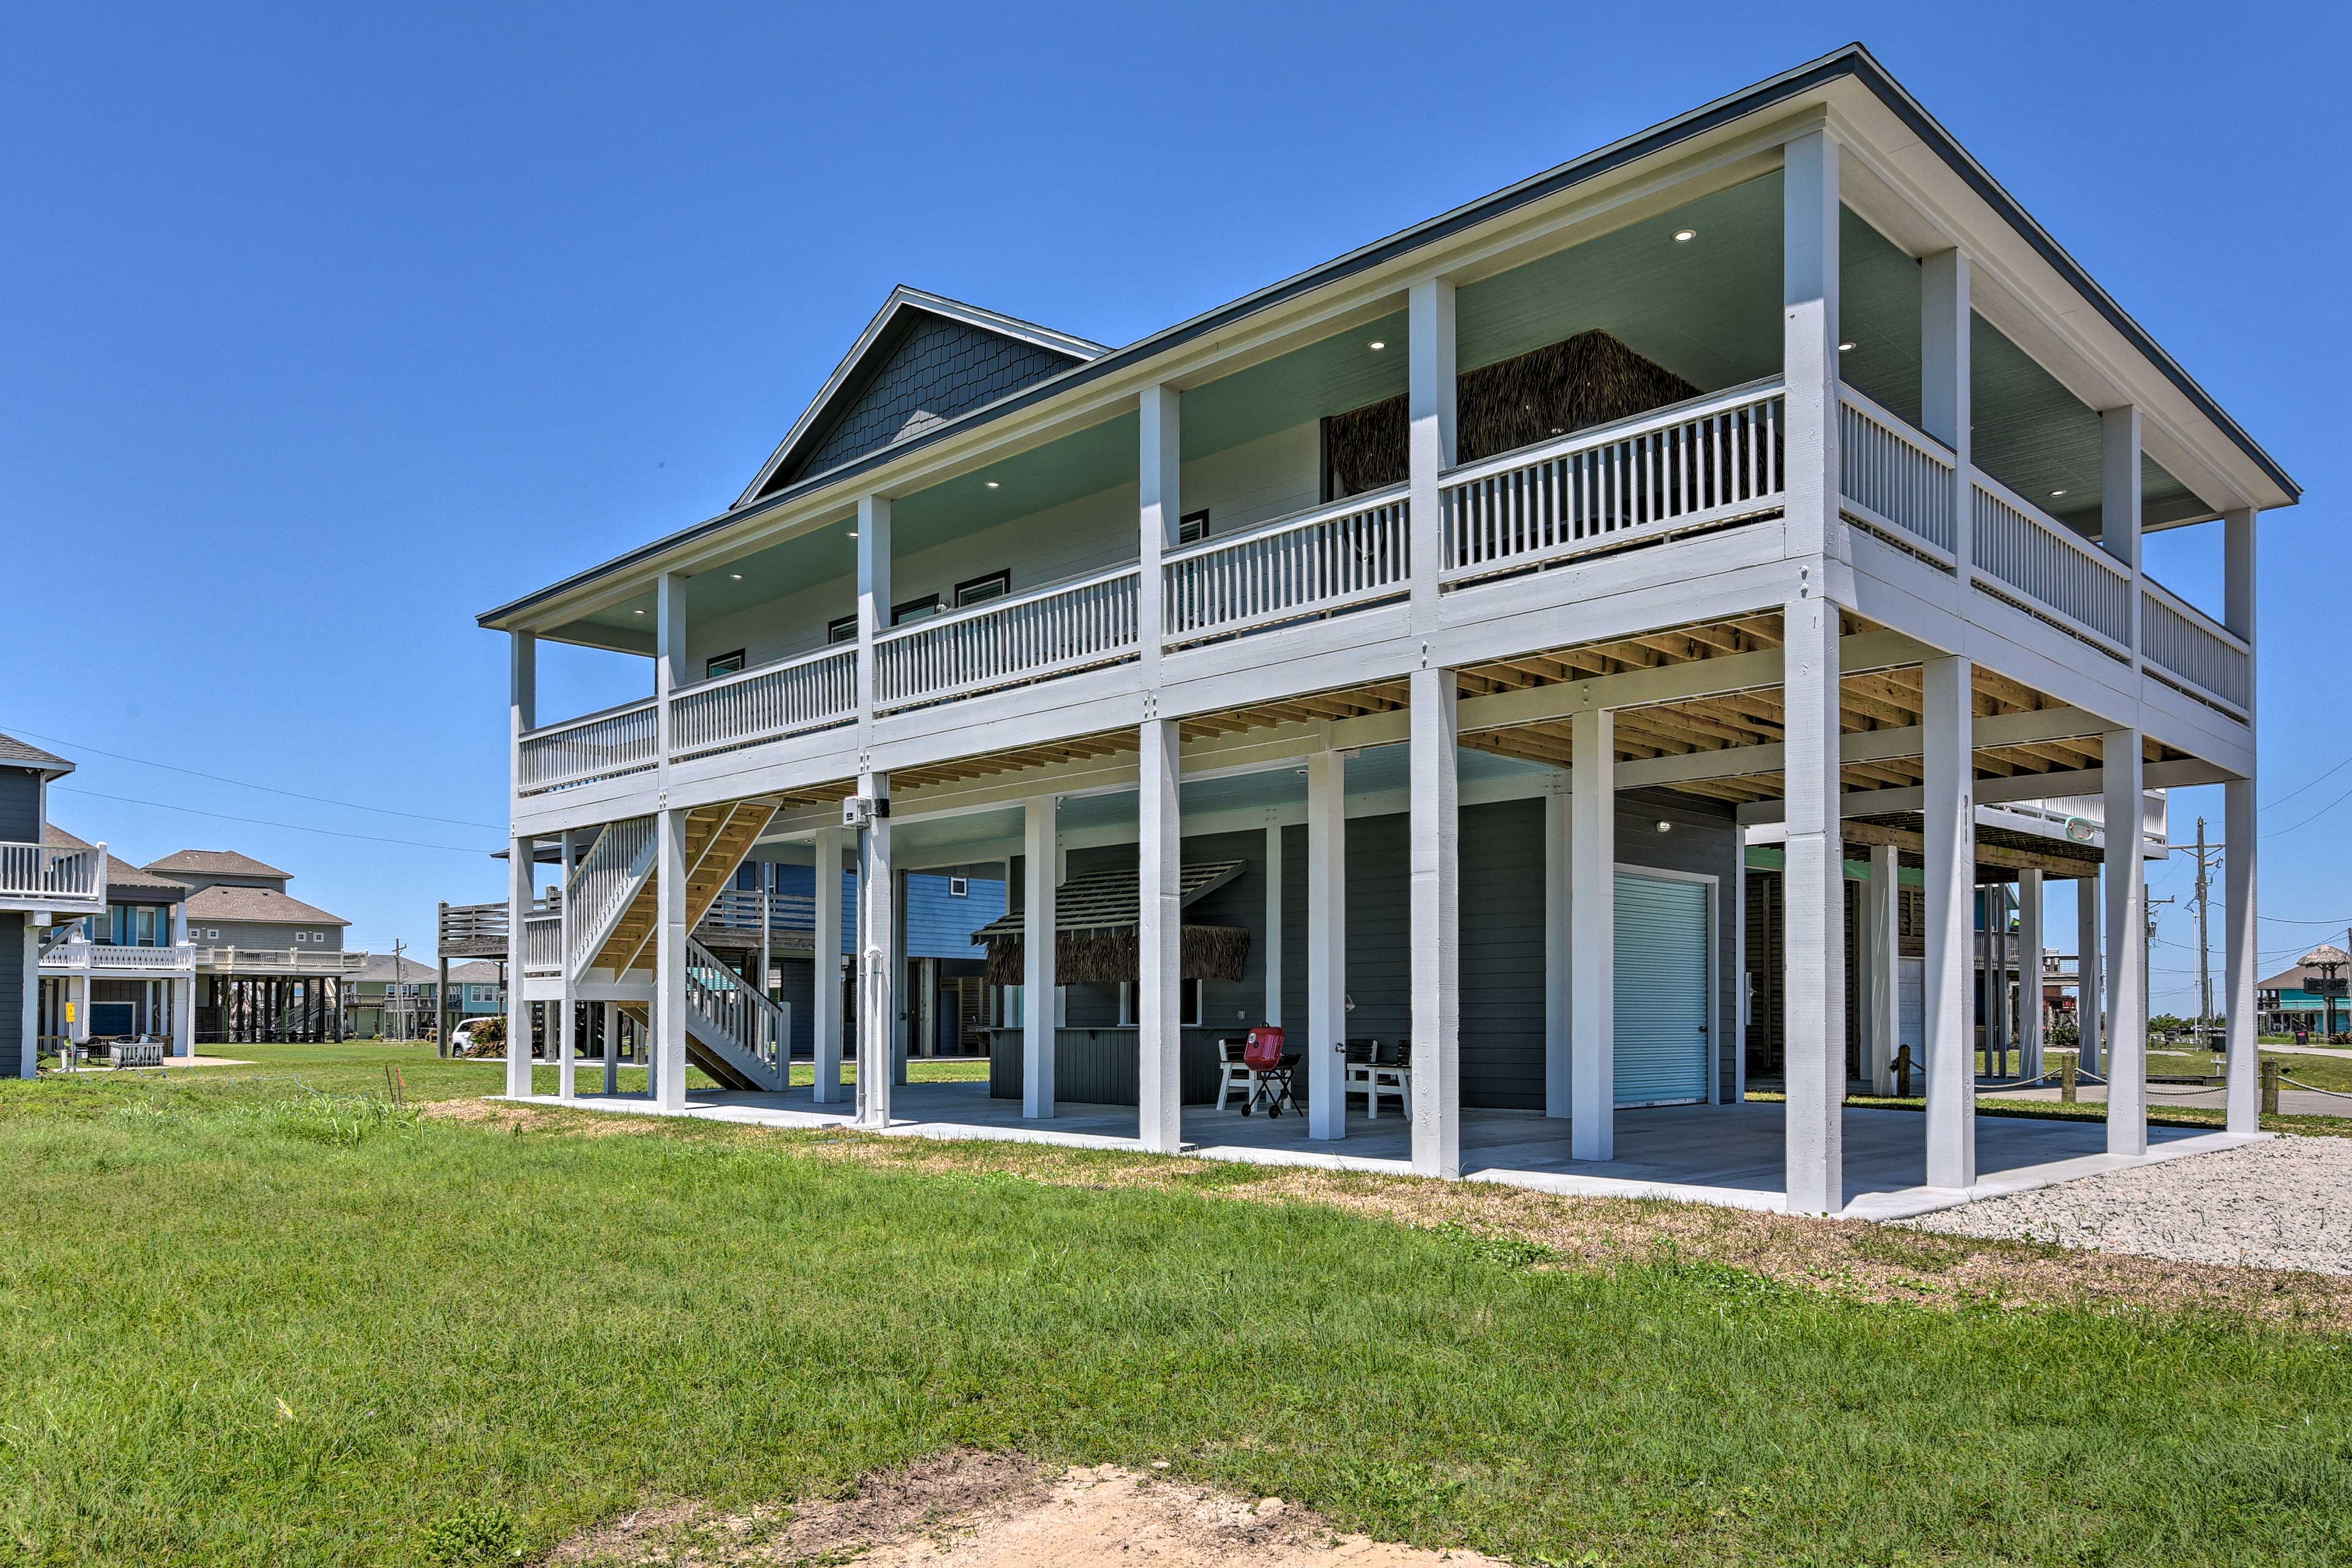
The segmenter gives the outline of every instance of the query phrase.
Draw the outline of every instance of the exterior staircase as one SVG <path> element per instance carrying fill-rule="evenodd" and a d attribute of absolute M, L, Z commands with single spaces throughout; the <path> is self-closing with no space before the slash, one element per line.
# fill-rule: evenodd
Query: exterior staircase
<path fill-rule="evenodd" d="M 726 889 L 735 872 L 778 809 L 774 800 L 755 799 L 692 809 L 688 815 L 685 848 L 687 924 L 687 1028 L 688 1062 L 730 1089 L 778 1090 L 786 1086 L 791 1037 L 790 1014 L 690 935 Z M 622 977 L 653 969 L 659 916 L 658 835 L 656 818 L 641 817 L 606 825 L 576 868 L 566 890 L 572 912 L 572 946 L 566 961 L 575 980 L 596 969 Z M 642 1023 L 650 1023 L 646 1005 L 629 1002 L 622 1005 Z"/>

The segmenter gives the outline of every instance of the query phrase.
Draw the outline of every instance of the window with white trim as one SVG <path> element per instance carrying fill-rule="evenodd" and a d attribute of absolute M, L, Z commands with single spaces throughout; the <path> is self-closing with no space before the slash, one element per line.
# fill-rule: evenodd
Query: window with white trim
<path fill-rule="evenodd" d="M 1203 989 L 1202 982 L 1196 979 L 1181 980 L 1180 1025 L 1183 1027 L 1196 1028 L 1205 1026 L 1202 1015 Z M 1125 1027 L 1136 1026 L 1133 983 L 1121 982 L 1118 985 L 1118 1026 Z"/>

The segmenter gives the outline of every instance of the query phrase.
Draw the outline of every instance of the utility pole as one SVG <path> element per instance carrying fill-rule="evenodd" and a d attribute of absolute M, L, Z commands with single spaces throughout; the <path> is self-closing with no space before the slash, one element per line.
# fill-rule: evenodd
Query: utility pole
<path fill-rule="evenodd" d="M 2210 881 L 2210 865 L 2206 840 L 2206 820 L 2201 815 L 2198 820 L 2197 857 L 2198 862 L 2195 888 L 2200 965 L 2200 1029 L 2212 1022 L 2213 1010 L 2210 967 L 2209 921 Z"/>
<path fill-rule="evenodd" d="M 394 962 L 392 979 L 389 983 L 391 989 L 384 993 L 386 999 L 400 999 L 401 1038 L 407 1038 L 408 1011 L 401 986 L 404 966 L 404 942 L 396 937 L 394 951 Z M 380 1023 L 388 1023 L 392 1009 L 389 1005 L 379 1009 Z"/>
<path fill-rule="evenodd" d="M 2151 965 L 2158 928 L 2157 907 L 2178 901 L 2175 898 L 2147 900 L 2142 968 L 2143 986 L 2143 1018 L 2152 1016 L 2152 977 Z"/>

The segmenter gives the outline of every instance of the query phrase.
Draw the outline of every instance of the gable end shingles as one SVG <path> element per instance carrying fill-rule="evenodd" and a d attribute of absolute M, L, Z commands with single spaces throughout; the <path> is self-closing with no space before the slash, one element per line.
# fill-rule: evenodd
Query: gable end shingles
<path fill-rule="evenodd" d="M 919 313 L 875 374 L 784 480 L 821 471 L 929 428 L 1078 363 L 1076 357 L 961 322 Z"/>

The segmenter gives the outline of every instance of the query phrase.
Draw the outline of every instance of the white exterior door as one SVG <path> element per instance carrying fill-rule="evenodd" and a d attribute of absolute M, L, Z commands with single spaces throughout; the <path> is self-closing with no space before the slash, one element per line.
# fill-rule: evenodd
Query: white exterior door
<path fill-rule="evenodd" d="M 1711 1003 L 1710 941 L 1712 887 L 1706 882 L 1620 871 L 1615 876 L 1614 1065 L 1615 1104 L 1621 1107 L 1703 1101 L 1708 1097 Z"/>

